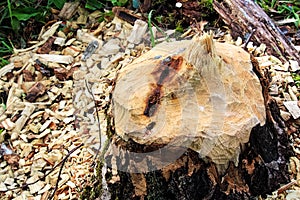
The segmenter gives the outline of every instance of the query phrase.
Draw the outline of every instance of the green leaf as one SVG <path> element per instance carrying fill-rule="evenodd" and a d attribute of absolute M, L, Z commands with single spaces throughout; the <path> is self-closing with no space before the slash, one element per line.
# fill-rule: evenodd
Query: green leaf
<path fill-rule="evenodd" d="M 291 73 L 292 77 L 294 80 L 297 87 L 300 87 L 300 75 L 299 75 L 296 73 L 292 73 L 292 75 Z"/>
<path fill-rule="evenodd" d="M 98 21 L 101 22 L 107 19 L 109 20 L 110 18 L 112 20 L 114 16 L 114 14 L 111 10 L 109 11 L 108 11 L 101 13 L 99 18 Z"/>
<path fill-rule="evenodd" d="M 1 103 L 0 105 L 5 111 L 6 109 L 6 105 L 3 103 Z"/>
<path fill-rule="evenodd" d="M 54 4 L 58 9 L 62 9 L 63 5 L 65 4 L 66 0 L 48 0 L 48 5 L 50 5 Z"/>
<path fill-rule="evenodd" d="M 118 6 L 125 6 L 127 4 L 128 0 L 119 0 L 119 3 L 122 4 Z"/>
<path fill-rule="evenodd" d="M 16 9 L 12 10 L 12 16 L 18 18 L 16 19 L 21 20 L 25 21 L 40 14 L 42 14 L 42 11 L 40 11 L 30 7 L 25 7 L 27 8 Z"/>
<path fill-rule="evenodd" d="M 5 59 L 0 57 L 0 69 L 4 66 L 10 63 L 9 62 L 9 61 Z M 0 105 L 1 105 L 1 104 L 0 103 Z"/>
<path fill-rule="evenodd" d="M 86 5 L 85 3 L 85 8 L 93 10 L 95 10 L 103 8 L 103 3 L 100 2 L 96 0 L 87 0 Z"/>
<path fill-rule="evenodd" d="M 114 7 L 115 6 L 122 6 L 127 5 L 125 4 L 129 1 L 127 0 L 110 0 Z"/>
<path fill-rule="evenodd" d="M 20 24 L 19 20 L 14 17 L 13 17 L 11 21 L 12 28 L 14 32 L 17 32 L 20 28 Z"/>

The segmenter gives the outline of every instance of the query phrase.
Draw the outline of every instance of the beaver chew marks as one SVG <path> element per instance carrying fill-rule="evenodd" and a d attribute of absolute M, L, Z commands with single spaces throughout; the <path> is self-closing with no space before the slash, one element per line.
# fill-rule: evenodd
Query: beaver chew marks
<path fill-rule="evenodd" d="M 230 160 L 237 162 L 242 144 L 248 142 L 251 129 L 256 125 L 265 123 L 265 109 L 260 82 L 253 72 L 249 54 L 239 47 L 224 43 L 213 42 L 212 36 L 206 35 L 189 40 L 161 43 L 146 53 L 142 55 L 133 62 L 120 70 L 118 76 L 113 94 L 113 113 L 116 133 L 125 140 L 131 139 L 137 143 L 144 145 L 165 146 L 169 144 L 186 148 L 190 148 L 198 152 L 201 157 L 207 157 L 220 166 L 226 166 Z"/>

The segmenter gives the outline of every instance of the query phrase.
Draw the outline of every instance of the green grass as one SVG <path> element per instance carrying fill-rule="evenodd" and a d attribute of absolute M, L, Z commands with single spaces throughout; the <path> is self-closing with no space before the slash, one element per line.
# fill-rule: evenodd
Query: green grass
<path fill-rule="evenodd" d="M 0 61 L 0 67 L 6 63 L 4 57 L 13 54 L 13 43 L 16 48 L 25 48 L 28 41 L 37 39 L 39 32 L 41 28 L 47 21 L 51 20 L 51 15 L 50 8 L 61 10 L 66 0 L 6 0 L 0 2 L 0 57 L 2 57 Z M 103 15 L 99 20 L 104 20 L 112 16 L 112 12 L 104 12 L 105 7 L 111 8 L 114 6 L 124 6 L 128 4 L 130 0 L 80 0 L 82 6 L 89 10 L 99 10 L 103 11 Z M 25 32 L 26 27 L 30 31 Z M 77 0 L 71 0 L 70 2 L 79 1 Z"/>
<path fill-rule="evenodd" d="M 19 1 L 13 0 L 7 0 L 0 3 L 0 13 L 2 14 L 0 18 L 0 57 L 2 58 L 0 61 L 0 67 L 3 66 L 3 63 L 6 63 L 4 57 L 13 53 L 13 47 L 12 43 L 14 43 L 18 48 L 22 48 L 26 47 L 26 41 L 32 39 L 37 38 L 38 34 L 38 30 L 34 27 L 30 34 L 24 33 L 24 29 L 26 29 L 26 27 L 30 27 L 29 23 L 40 24 L 40 27 L 47 22 L 50 11 L 50 7 L 52 6 L 58 9 L 61 3 L 64 3 L 64 0 L 60 1 L 61 0 L 42 0 L 38 1 L 26 0 Z"/>
<path fill-rule="evenodd" d="M 155 39 L 154 34 L 152 28 L 152 18 L 151 20 L 152 16 L 153 10 L 151 10 L 148 15 L 148 27 L 150 32 L 151 46 L 154 47 L 155 45 Z"/>
<path fill-rule="evenodd" d="M 292 73 L 292 77 L 297 87 L 300 87 L 300 75 L 296 73 Z"/>
<path fill-rule="evenodd" d="M 10 63 L 9 62 L 9 61 L 5 59 L 0 57 L 0 69 L 4 66 Z"/>
<path fill-rule="evenodd" d="M 284 1 L 276 0 L 256 0 L 257 3 L 263 8 L 266 13 L 271 14 L 275 14 L 280 15 L 285 19 L 291 19 L 291 18 L 295 19 L 295 20 L 294 24 L 296 28 L 299 28 L 300 26 L 300 1 L 298 0 L 282 0 Z"/>
<path fill-rule="evenodd" d="M 50 8 L 61 9 L 67 0 L 6 0 L 0 2 L 0 58 L 1 56 L 0 67 L 8 63 L 5 56 L 7 56 L 13 53 L 13 45 L 17 48 L 26 48 L 26 45 L 29 40 L 35 40 L 38 36 L 40 28 L 49 20 L 51 15 Z M 300 0 L 287 0 L 283 1 L 277 0 L 255 0 L 268 14 L 276 14 L 281 16 L 285 19 L 290 18 L 295 18 L 295 27 L 300 28 Z M 112 18 L 113 13 L 109 11 L 104 12 L 104 9 L 110 9 L 114 6 L 127 6 L 133 4 L 133 0 L 80 0 L 82 6 L 89 10 L 101 10 L 103 13 L 99 20 L 104 20 L 108 18 Z M 181 33 L 186 28 L 186 24 L 183 24 L 181 19 L 177 20 L 171 12 L 166 15 L 163 15 L 159 13 L 155 13 L 151 11 L 148 16 L 148 21 L 149 29 L 153 24 L 156 26 L 167 26 L 170 24 L 175 24 L 175 29 Z M 199 4 L 204 6 L 209 11 L 213 12 L 212 4 L 213 0 L 198 0 Z M 152 6 L 167 4 L 167 0 L 159 0 L 157 1 L 152 1 Z M 23 30 L 26 28 L 30 28 L 32 23 L 36 25 L 28 34 Z M 151 36 L 151 42 L 153 47 L 156 44 L 152 34 Z M 74 2 L 75 0 L 70 0 Z"/>

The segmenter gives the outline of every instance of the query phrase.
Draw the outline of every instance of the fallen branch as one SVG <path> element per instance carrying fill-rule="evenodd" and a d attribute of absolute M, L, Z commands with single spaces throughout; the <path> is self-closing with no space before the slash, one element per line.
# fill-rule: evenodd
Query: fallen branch
<path fill-rule="evenodd" d="M 281 60 L 286 61 L 290 59 L 295 59 L 300 65 L 300 56 L 295 48 L 291 43 L 284 35 L 278 27 L 273 23 L 271 18 L 265 13 L 261 7 L 252 0 L 225 0 L 221 2 L 215 0 L 213 3 L 214 8 L 219 14 L 225 23 L 230 27 L 232 36 L 236 38 L 239 36 L 244 36 L 246 39 L 248 34 L 254 33 L 251 40 L 258 45 L 264 43 L 267 47 L 267 53 L 274 55 L 280 58 Z"/>

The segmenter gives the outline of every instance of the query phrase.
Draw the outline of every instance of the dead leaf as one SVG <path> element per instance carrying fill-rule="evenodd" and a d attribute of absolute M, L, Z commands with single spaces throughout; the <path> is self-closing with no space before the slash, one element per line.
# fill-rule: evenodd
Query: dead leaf
<path fill-rule="evenodd" d="M 73 76 L 74 70 L 75 72 L 78 68 L 76 67 L 71 68 L 70 70 L 68 70 L 64 68 L 56 68 L 54 69 L 54 73 L 57 78 L 62 81 L 64 80 L 68 80 L 69 78 Z"/>
<path fill-rule="evenodd" d="M 40 54 L 46 54 L 50 52 L 52 48 L 53 42 L 54 44 L 55 39 L 54 37 L 50 37 L 42 46 L 38 48 L 37 53 Z"/>

